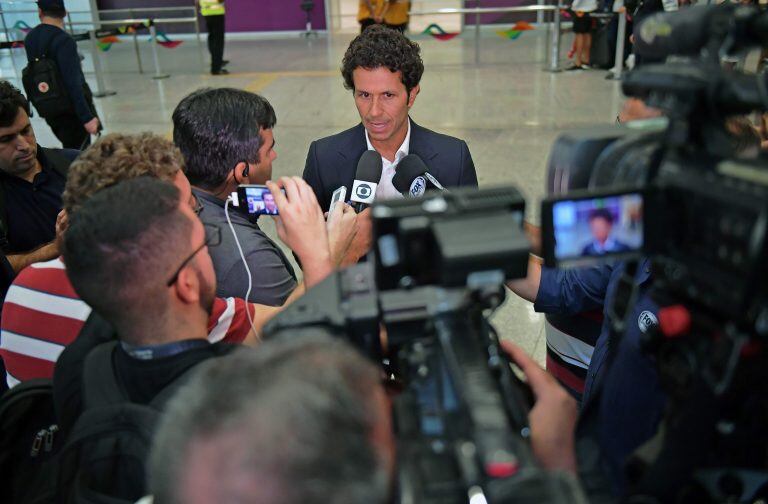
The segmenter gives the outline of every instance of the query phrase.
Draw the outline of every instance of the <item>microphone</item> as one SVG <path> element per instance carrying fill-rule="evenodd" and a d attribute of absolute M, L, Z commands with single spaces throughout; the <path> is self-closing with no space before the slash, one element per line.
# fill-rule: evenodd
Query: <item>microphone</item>
<path fill-rule="evenodd" d="M 660 60 L 672 55 L 685 56 L 697 56 L 706 47 L 714 41 L 718 47 L 725 39 L 730 39 L 729 49 L 742 50 L 753 46 L 764 45 L 768 40 L 768 16 L 755 7 L 730 4 L 723 4 L 712 6 L 694 6 L 675 12 L 655 14 L 642 21 L 636 31 L 635 49 L 639 55 L 651 59 Z"/>
<path fill-rule="evenodd" d="M 434 190 L 447 191 L 434 176 L 430 174 L 427 167 L 421 158 L 414 154 L 409 154 L 403 158 L 397 166 L 395 175 L 393 177 L 392 182 L 397 191 L 404 195 L 412 197 L 422 197 L 427 190 Z"/>
<path fill-rule="evenodd" d="M 381 178 L 383 161 L 380 154 L 373 150 L 367 150 L 363 154 L 358 162 L 350 199 L 354 203 L 353 206 L 358 213 L 373 203 L 375 196 L 377 186 Z"/>

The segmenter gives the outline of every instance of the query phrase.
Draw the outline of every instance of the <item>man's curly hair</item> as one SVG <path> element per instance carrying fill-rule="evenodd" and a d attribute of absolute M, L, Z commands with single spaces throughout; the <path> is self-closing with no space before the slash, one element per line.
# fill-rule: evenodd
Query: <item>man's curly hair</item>
<path fill-rule="evenodd" d="M 179 149 L 170 141 L 160 136 L 150 133 L 142 133 L 137 135 L 110 134 L 101 138 L 79 156 L 69 169 L 63 198 L 64 208 L 70 216 L 97 192 L 124 181 L 146 176 L 172 182 L 178 171 L 183 169 L 184 163 Z"/>
<path fill-rule="evenodd" d="M 401 79 L 408 93 L 418 85 L 423 74 L 424 66 L 420 54 L 420 48 L 418 44 L 410 40 L 398 31 L 386 27 L 382 25 L 372 25 L 352 41 L 343 58 L 341 71 L 344 79 L 346 89 L 354 90 L 353 71 L 358 68 L 371 69 L 385 67 L 394 72 L 401 71 Z"/>

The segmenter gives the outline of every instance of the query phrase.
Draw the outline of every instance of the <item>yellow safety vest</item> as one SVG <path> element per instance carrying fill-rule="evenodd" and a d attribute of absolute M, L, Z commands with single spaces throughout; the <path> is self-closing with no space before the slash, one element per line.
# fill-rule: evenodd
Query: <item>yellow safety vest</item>
<path fill-rule="evenodd" d="M 202 16 L 225 15 L 225 9 L 224 4 L 219 2 L 218 0 L 199 0 L 200 7 L 200 11 Z"/>

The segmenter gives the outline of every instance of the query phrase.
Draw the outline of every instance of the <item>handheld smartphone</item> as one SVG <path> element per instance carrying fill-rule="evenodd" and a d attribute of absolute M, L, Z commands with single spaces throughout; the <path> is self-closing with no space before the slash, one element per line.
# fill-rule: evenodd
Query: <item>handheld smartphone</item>
<path fill-rule="evenodd" d="M 273 196 L 266 185 L 258 185 L 244 184 L 239 186 L 237 191 L 239 203 L 238 207 L 249 215 L 278 215 L 278 209 Z"/>
<path fill-rule="evenodd" d="M 581 192 L 547 199 L 542 204 L 542 244 L 546 265 L 562 267 L 584 266 L 610 258 L 628 257 L 639 255 L 644 245 L 643 227 L 644 223 L 644 196 L 641 191 L 633 190 L 598 195 Z"/>
<path fill-rule="evenodd" d="M 331 201 L 329 207 L 329 214 L 332 213 L 335 207 L 338 202 L 345 202 L 347 190 L 345 186 L 341 186 L 333 192 Z"/>

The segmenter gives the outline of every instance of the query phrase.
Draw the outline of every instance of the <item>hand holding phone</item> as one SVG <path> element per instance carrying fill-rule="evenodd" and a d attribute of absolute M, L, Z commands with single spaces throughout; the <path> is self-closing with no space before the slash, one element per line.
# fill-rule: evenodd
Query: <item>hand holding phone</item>
<path fill-rule="evenodd" d="M 339 201 L 345 202 L 347 190 L 345 186 L 341 186 L 333 192 L 328 212 L 330 216 L 333 212 L 334 208 Z"/>
<path fill-rule="evenodd" d="M 276 182 L 267 182 L 267 186 L 270 190 L 280 211 L 280 216 L 274 216 L 278 235 L 283 242 L 293 250 L 301 261 L 305 284 L 308 287 L 315 284 L 332 271 L 326 226 L 322 211 L 311 187 L 302 179 L 298 177 L 282 177 Z"/>

